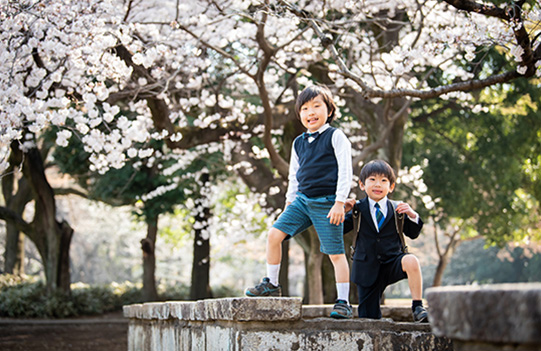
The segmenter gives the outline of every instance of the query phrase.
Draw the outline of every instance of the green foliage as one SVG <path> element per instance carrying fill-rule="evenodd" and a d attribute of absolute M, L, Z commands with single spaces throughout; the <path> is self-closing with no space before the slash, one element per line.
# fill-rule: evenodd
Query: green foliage
<path fill-rule="evenodd" d="M 534 282 L 539 281 L 539 273 L 541 270 L 541 255 L 539 255 L 539 248 L 531 245 L 527 247 L 517 247 L 509 245 L 501 249 L 494 247 L 485 247 L 485 240 L 475 240 L 475 241 L 463 243 L 457 250 L 450 263 L 443 278 L 444 284 L 470 284 L 474 283 L 485 284 L 528 282 Z"/>
<path fill-rule="evenodd" d="M 74 283 L 71 287 L 71 294 L 67 295 L 61 292 L 57 292 L 47 296 L 45 283 L 32 277 L 24 279 L 9 275 L 0 275 L 0 317 L 51 318 L 61 318 L 85 315 L 92 315 L 121 310 L 123 305 L 143 302 L 141 287 L 128 282 L 120 284 L 114 282 L 109 285 L 91 286 L 80 283 Z M 189 295 L 189 288 L 183 285 L 179 285 L 172 288 L 162 286 L 160 295 L 163 300 L 186 299 Z"/>
<path fill-rule="evenodd" d="M 143 303 L 141 286 L 129 282 L 119 283 L 114 282 L 108 285 L 91 286 L 83 283 L 75 283 L 71 285 L 71 295 L 58 292 L 47 296 L 45 283 L 34 277 L 27 277 L 23 278 L 12 275 L 0 275 L 0 317 L 23 318 L 62 318 L 87 315 L 94 315 L 121 310 L 123 305 Z M 158 286 L 159 300 L 163 301 L 182 300 L 188 300 L 190 295 L 190 287 L 184 284 L 166 285 L 162 284 Z M 242 292 L 226 286 L 218 286 L 213 288 L 213 293 L 215 298 L 224 297 L 239 296 Z"/>
<path fill-rule="evenodd" d="M 541 238 L 541 232 L 538 225 L 540 217 L 541 172 L 539 155 L 541 151 L 541 112 L 537 107 L 541 99 L 541 89 L 525 80 L 519 80 L 511 86 L 494 87 L 479 94 L 477 99 L 464 107 L 451 100 L 436 100 L 429 104 L 420 104 L 413 114 L 413 128 L 408 129 L 404 151 L 404 166 L 421 165 L 423 172 L 422 178 L 428 189 L 426 194 L 438 201 L 436 208 L 420 214 L 434 217 L 442 229 L 458 222 L 463 224 L 462 236 L 483 235 L 489 243 L 501 246 L 510 241 L 519 241 L 528 236 L 534 240 Z M 477 110 L 473 108 L 474 103 L 487 108 Z"/>

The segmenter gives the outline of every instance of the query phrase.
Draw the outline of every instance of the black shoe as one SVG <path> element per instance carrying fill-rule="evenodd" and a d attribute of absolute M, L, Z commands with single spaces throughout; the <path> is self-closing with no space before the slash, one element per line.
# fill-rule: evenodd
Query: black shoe
<path fill-rule="evenodd" d="M 256 297 L 265 296 L 280 297 L 282 296 L 281 291 L 281 285 L 276 286 L 271 283 L 268 277 L 263 278 L 261 283 L 257 285 L 253 288 L 246 288 L 245 295 L 249 297 Z"/>
<path fill-rule="evenodd" d="M 347 303 L 347 301 L 343 300 L 337 300 L 330 315 L 330 317 L 337 319 L 350 319 L 353 317 L 353 313 L 352 306 Z"/>
<path fill-rule="evenodd" d="M 422 306 L 417 306 L 413 312 L 413 318 L 415 322 L 420 323 L 428 323 L 428 313 L 426 309 Z"/>

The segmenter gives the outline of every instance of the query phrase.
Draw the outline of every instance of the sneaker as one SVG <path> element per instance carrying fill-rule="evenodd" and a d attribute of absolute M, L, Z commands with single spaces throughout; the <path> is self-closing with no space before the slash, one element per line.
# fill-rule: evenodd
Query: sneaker
<path fill-rule="evenodd" d="M 353 313 L 352 306 L 347 303 L 347 301 L 343 300 L 337 300 L 330 315 L 330 317 L 337 319 L 350 319 L 353 317 Z"/>
<path fill-rule="evenodd" d="M 276 286 L 271 283 L 269 277 L 263 278 L 261 283 L 257 285 L 253 288 L 246 288 L 245 295 L 249 297 L 256 297 L 265 296 L 280 297 L 282 296 L 281 291 L 281 285 Z"/>
<path fill-rule="evenodd" d="M 413 318 L 415 322 L 420 323 L 428 323 L 428 313 L 426 309 L 422 306 L 417 306 L 414 311 L 413 314 Z"/>

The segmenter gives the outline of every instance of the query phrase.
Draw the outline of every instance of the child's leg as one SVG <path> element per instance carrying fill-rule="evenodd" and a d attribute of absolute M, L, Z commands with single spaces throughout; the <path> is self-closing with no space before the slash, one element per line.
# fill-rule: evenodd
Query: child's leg
<path fill-rule="evenodd" d="M 385 286 L 378 278 L 372 287 L 364 287 L 360 285 L 357 285 L 359 298 L 358 313 L 359 318 L 381 319 L 382 317 L 380 303 L 381 297 L 385 288 Z"/>
<path fill-rule="evenodd" d="M 278 279 L 282 254 L 282 250 L 281 248 L 283 240 L 286 238 L 287 234 L 286 234 L 280 230 L 273 227 L 270 230 L 268 234 L 266 250 L 267 260 L 267 276 L 270 280 L 273 285 L 278 285 Z"/>
<path fill-rule="evenodd" d="M 337 291 L 337 300 L 344 300 L 349 303 L 350 278 L 349 265 L 345 254 L 339 254 L 335 255 L 328 255 L 333 265 L 334 269 Z"/>
<path fill-rule="evenodd" d="M 422 275 L 420 265 L 418 259 L 414 255 L 408 254 L 404 256 L 403 255 L 401 263 L 402 265 L 402 270 L 407 273 L 408 278 L 408 282 L 412 298 L 413 301 L 422 300 L 422 292 L 423 286 Z"/>
<path fill-rule="evenodd" d="M 408 283 L 410 288 L 412 299 L 412 308 L 413 318 L 415 322 L 428 323 L 428 314 L 426 310 L 423 306 L 422 297 L 422 275 L 420 265 L 418 259 L 414 255 L 408 254 L 403 256 L 401 262 L 403 271 L 407 273 L 408 279 Z"/>

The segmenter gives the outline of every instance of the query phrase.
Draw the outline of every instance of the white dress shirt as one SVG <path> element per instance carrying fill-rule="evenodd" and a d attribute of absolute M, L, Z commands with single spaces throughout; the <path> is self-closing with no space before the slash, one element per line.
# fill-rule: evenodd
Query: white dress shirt
<path fill-rule="evenodd" d="M 352 174 L 352 167 L 351 144 L 346 135 L 341 130 L 336 129 L 333 134 L 331 140 L 338 166 L 338 174 L 336 194 L 336 201 L 345 202 L 351 190 Z M 298 181 L 296 175 L 299 167 L 298 156 L 295 151 L 295 147 L 292 147 L 291 154 L 288 180 L 289 180 L 287 193 L 286 194 L 286 201 L 291 202 L 295 199 L 298 189 Z M 327 123 L 317 130 L 317 132 L 322 133 L 331 126 Z M 309 136 L 308 141 L 309 143 L 313 142 L 315 138 Z"/>
<path fill-rule="evenodd" d="M 375 228 L 378 229 L 378 233 L 379 231 L 378 226 L 376 218 L 376 206 L 375 208 L 376 201 L 375 201 L 370 198 L 368 198 L 371 216 L 375 225 Z M 385 218 L 387 218 L 388 206 L 387 201 L 388 203 L 388 199 L 389 198 L 385 197 L 378 202 L 376 202 L 380 205 L 380 210 Z M 419 215 L 414 211 L 416 215 L 415 219 L 413 219 L 407 215 L 406 216 L 409 220 L 415 223 L 419 223 Z"/>

